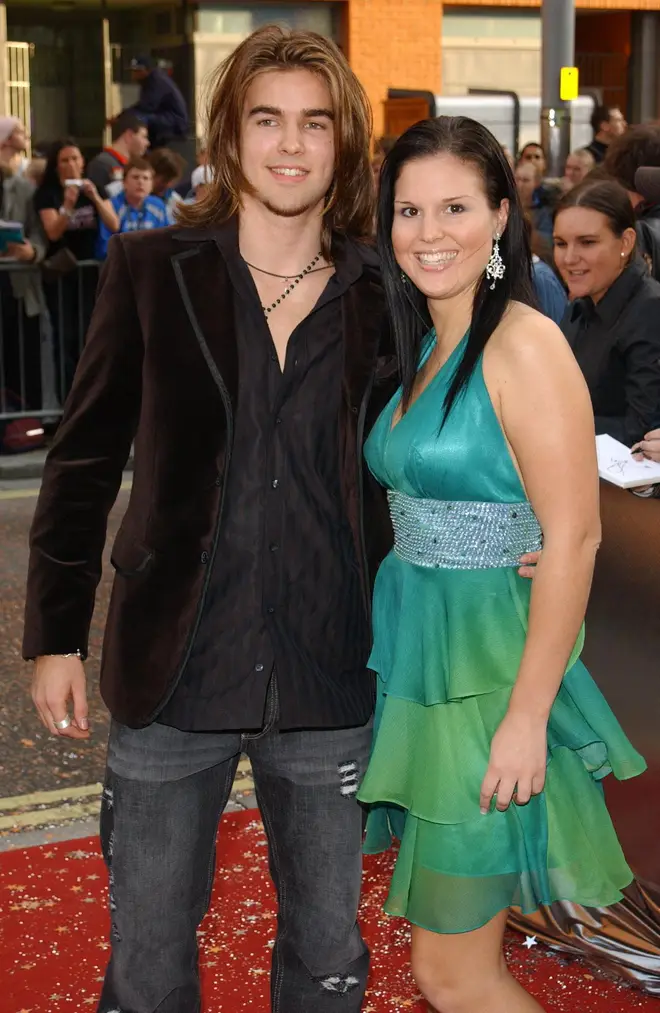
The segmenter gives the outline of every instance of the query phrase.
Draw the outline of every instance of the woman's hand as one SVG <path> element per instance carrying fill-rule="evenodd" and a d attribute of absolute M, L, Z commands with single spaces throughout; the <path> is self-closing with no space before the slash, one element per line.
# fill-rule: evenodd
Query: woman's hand
<path fill-rule="evenodd" d="M 646 434 L 643 440 L 641 441 L 632 448 L 631 453 L 639 460 L 646 458 L 660 464 L 660 429 L 656 429 Z"/>
<path fill-rule="evenodd" d="M 75 208 L 79 195 L 79 190 L 78 186 L 68 186 L 64 188 L 63 199 L 63 206 L 66 210 L 71 211 Z"/>
<path fill-rule="evenodd" d="M 538 717 L 520 713 L 508 712 L 492 739 L 489 765 L 481 787 L 480 810 L 483 816 L 489 811 L 493 796 L 497 797 L 496 809 L 505 812 L 513 799 L 517 805 L 525 805 L 534 794 L 538 794 L 544 789 L 547 755 L 547 720 Z"/>
<path fill-rule="evenodd" d="M 95 185 L 91 179 L 83 179 L 81 187 L 82 191 L 94 204 L 98 204 L 102 200 Z"/>

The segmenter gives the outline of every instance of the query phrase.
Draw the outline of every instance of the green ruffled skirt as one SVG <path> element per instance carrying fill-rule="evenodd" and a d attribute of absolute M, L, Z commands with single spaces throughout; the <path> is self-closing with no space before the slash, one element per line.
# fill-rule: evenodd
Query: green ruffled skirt
<path fill-rule="evenodd" d="M 488 765 L 491 740 L 505 714 L 524 646 L 531 585 L 511 570 L 449 571 L 411 566 L 391 553 L 380 568 L 374 595 L 374 649 L 368 666 L 378 673 L 378 696 L 372 757 L 357 797 L 369 806 L 365 850 L 370 854 L 388 849 L 397 837 L 401 844 L 385 910 L 441 934 L 475 930 L 512 904 L 528 913 L 559 898 L 589 906 L 606 906 L 621 899 L 621 891 L 633 878 L 621 850 L 605 804 L 600 780 L 611 772 L 621 780 L 643 772 L 646 763 L 632 746 L 580 659 L 581 641 L 576 645 L 549 719 L 547 777 L 544 791 L 525 806 L 511 805 L 505 813 L 493 809 L 484 817 L 479 812 L 480 787 Z"/>

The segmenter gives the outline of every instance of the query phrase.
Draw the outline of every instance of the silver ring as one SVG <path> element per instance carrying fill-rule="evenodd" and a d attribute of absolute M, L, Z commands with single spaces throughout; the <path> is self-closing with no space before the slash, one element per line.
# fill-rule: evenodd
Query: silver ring
<path fill-rule="evenodd" d="M 71 720 L 68 714 L 65 718 L 60 721 L 54 721 L 54 726 L 59 730 L 63 730 L 67 728 L 71 725 Z"/>

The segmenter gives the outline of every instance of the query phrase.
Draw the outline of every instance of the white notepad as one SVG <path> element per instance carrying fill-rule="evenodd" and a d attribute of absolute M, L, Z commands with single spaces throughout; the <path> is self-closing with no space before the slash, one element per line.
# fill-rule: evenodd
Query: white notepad
<path fill-rule="evenodd" d="M 660 464 L 644 459 L 639 461 L 634 459 L 629 449 L 623 444 L 608 435 L 604 434 L 596 437 L 596 442 L 599 476 L 603 479 L 625 489 L 632 488 L 660 483 Z"/>

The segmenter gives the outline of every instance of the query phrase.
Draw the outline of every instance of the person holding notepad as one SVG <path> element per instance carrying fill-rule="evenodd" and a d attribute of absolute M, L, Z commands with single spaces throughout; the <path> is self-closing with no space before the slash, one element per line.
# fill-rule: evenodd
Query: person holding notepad
<path fill-rule="evenodd" d="M 630 447 L 650 432 L 660 407 L 660 283 L 651 278 L 645 263 L 637 253 L 636 219 L 627 193 L 617 182 L 606 180 L 588 180 L 564 196 L 558 206 L 554 224 L 555 261 L 569 292 L 571 304 L 562 322 L 562 327 L 587 382 L 593 406 L 597 434 L 606 434 Z"/>

